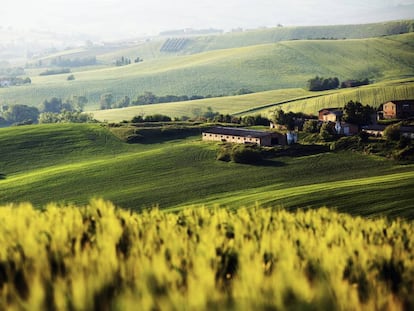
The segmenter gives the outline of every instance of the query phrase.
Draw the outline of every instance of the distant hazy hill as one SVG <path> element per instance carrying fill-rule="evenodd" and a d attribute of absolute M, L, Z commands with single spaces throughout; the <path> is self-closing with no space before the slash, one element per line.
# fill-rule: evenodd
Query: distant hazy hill
<path fill-rule="evenodd" d="M 403 20 L 380 23 L 349 25 L 321 26 L 286 27 L 266 28 L 250 30 L 242 30 L 229 33 L 199 36 L 194 36 L 174 34 L 154 38 L 144 44 L 141 43 L 135 46 L 130 46 L 126 48 L 121 48 L 108 54 L 106 50 L 101 51 L 98 56 L 101 61 L 108 62 L 122 56 L 127 56 L 133 59 L 138 55 L 145 59 L 149 59 L 174 55 L 184 55 L 197 53 L 220 49 L 224 49 L 293 40 L 324 39 L 355 39 L 368 38 L 405 33 L 414 31 L 414 20 Z M 164 45 L 167 41 L 175 38 L 176 39 L 185 39 L 186 43 L 181 49 L 172 51 L 173 53 L 165 51 L 161 52 Z"/>
<path fill-rule="evenodd" d="M 337 76 L 340 80 L 366 77 L 377 80 L 397 79 L 414 76 L 414 33 L 407 34 L 366 39 L 332 40 L 296 40 L 237 48 L 218 50 L 195 54 L 160 58 L 120 67 L 94 68 L 74 73 L 75 81 L 67 81 L 68 74 L 48 76 L 32 76 L 32 85 L 0 89 L 1 102 L 10 104 L 19 103 L 38 105 L 45 99 L 55 96 L 65 98 L 71 95 L 85 95 L 89 100 L 89 108 L 97 107 L 101 94 L 112 93 L 115 102 L 127 95 L 132 99 L 147 91 L 152 92 L 157 95 L 209 95 L 232 94 L 241 88 L 247 88 L 255 92 L 288 88 L 302 88 L 306 86 L 306 81 L 315 76 Z"/>

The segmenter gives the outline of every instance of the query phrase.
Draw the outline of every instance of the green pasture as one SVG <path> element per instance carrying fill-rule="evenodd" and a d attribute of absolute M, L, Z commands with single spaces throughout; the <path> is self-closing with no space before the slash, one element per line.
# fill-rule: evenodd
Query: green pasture
<path fill-rule="evenodd" d="M 413 218 L 412 209 L 414 205 L 411 190 L 414 185 L 414 171 L 412 165 L 400 165 L 390 160 L 353 153 L 325 153 L 308 156 L 275 158 L 257 166 L 222 162 L 215 160 L 218 146 L 214 143 L 202 142 L 200 135 L 180 140 L 130 145 L 121 142 L 105 128 L 98 125 L 40 125 L 15 128 L 0 129 L 0 172 L 6 176 L 0 182 L 0 203 L 29 201 L 39 206 L 52 202 L 60 202 L 84 204 L 94 197 L 107 199 L 122 207 L 137 209 L 158 205 L 162 208 L 174 208 L 196 204 L 236 206 L 257 204 L 289 207 L 320 206 L 325 205 L 356 214 L 371 215 L 379 214 L 402 215 Z"/>
<path fill-rule="evenodd" d="M 9 104 L 21 103 L 38 106 L 43 100 L 54 96 L 64 98 L 74 95 L 83 95 L 89 99 L 88 109 L 97 108 L 100 96 L 106 93 L 112 93 L 115 101 L 127 96 L 133 99 L 147 91 L 152 92 L 157 95 L 227 95 L 232 94 L 241 88 L 246 88 L 255 92 L 291 88 L 302 88 L 306 86 L 306 81 L 315 76 L 337 76 L 340 80 L 364 77 L 369 77 L 377 80 L 398 79 L 412 77 L 414 70 L 414 48 L 413 43 L 414 33 L 369 39 L 341 40 L 305 40 L 288 41 L 236 48 L 210 51 L 191 55 L 185 55 L 151 59 L 140 63 L 119 67 L 99 68 L 75 72 L 75 81 L 67 81 L 68 74 L 48 76 L 33 76 L 31 85 L 0 89 L 0 103 Z"/>

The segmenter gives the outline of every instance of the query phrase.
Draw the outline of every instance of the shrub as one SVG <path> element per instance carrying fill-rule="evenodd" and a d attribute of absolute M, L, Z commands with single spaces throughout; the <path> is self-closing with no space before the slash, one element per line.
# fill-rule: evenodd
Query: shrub
<path fill-rule="evenodd" d="M 334 123 L 330 122 L 328 123 L 323 123 L 320 129 L 319 136 L 320 139 L 326 142 L 334 140 L 335 136 L 335 132 Z"/>
<path fill-rule="evenodd" d="M 238 145 L 234 145 L 231 151 L 231 160 L 237 163 L 250 164 L 258 163 L 262 160 L 262 156 L 260 151 L 260 147 L 256 145 L 250 145 L 236 144 Z"/>
<path fill-rule="evenodd" d="M 399 141 L 400 139 L 400 130 L 401 124 L 399 123 L 395 123 L 397 124 L 393 124 L 386 127 L 383 134 L 384 138 L 389 141 Z"/>
<path fill-rule="evenodd" d="M 343 137 L 341 138 L 337 141 L 331 144 L 330 148 L 333 150 L 337 151 L 342 150 L 358 150 L 361 148 L 362 144 L 361 145 L 362 139 L 358 136 L 352 136 L 350 137 Z"/>
<path fill-rule="evenodd" d="M 231 161 L 231 144 L 222 144 L 220 148 L 217 154 L 216 160 L 223 161 L 227 162 Z"/>
<path fill-rule="evenodd" d="M 318 133 L 320 129 L 318 120 L 306 120 L 304 123 L 303 127 L 303 131 L 307 133 Z"/>

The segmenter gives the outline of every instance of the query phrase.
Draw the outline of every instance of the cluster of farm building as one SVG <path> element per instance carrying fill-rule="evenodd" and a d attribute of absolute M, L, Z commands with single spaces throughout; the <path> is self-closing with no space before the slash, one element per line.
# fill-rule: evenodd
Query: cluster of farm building
<path fill-rule="evenodd" d="M 212 141 L 236 143 L 247 144 L 256 144 L 262 146 L 286 145 L 297 142 L 297 133 L 294 131 L 287 131 L 286 134 L 274 131 L 251 130 L 251 129 L 228 127 L 214 127 L 202 133 L 202 139 L 206 141 Z M 382 136 L 384 130 L 386 126 L 375 122 L 371 125 L 363 126 L 361 129 L 358 125 L 345 122 L 342 121 L 343 109 L 339 108 L 324 108 L 319 111 L 318 116 L 318 121 L 323 123 L 330 122 L 335 123 L 335 130 L 337 134 L 348 136 L 355 135 L 362 131 L 374 136 Z M 383 109 L 377 112 L 376 120 L 405 120 L 414 118 L 414 100 L 397 100 L 387 102 L 382 105 Z M 403 126 L 400 130 L 402 135 L 414 140 L 414 126 Z M 270 122 L 270 128 L 274 128 L 278 126 Z"/>

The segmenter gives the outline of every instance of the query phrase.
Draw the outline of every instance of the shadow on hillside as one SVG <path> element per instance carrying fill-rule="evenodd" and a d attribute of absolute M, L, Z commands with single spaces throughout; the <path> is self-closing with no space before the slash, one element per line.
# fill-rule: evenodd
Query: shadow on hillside
<path fill-rule="evenodd" d="M 2 180 L 6 179 L 6 174 L 0 173 L 0 180 Z"/>
<path fill-rule="evenodd" d="M 286 163 L 279 161 L 268 159 L 264 159 L 258 163 L 252 164 L 256 166 L 269 167 L 281 167 L 286 166 Z"/>
<path fill-rule="evenodd" d="M 193 136 L 197 136 L 201 135 L 202 130 L 199 128 L 191 128 L 181 129 L 173 128 L 171 129 L 148 128 L 144 129 L 137 129 L 125 139 L 126 142 L 132 144 L 152 144 L 161 143 L 167 141 L 183 139 Z"/>
<path fill-rule="evenodd" d="M 269 153 L 273 157 L 299 157 L 315 155 L 317 154 L 329 152 L 330 150 L 329 146 L 325 145 L 315 145 L 317 144 L 309 145 L 296 144 L 294 145 L 286 146 L 279 148 L 274 149 Z"/>

